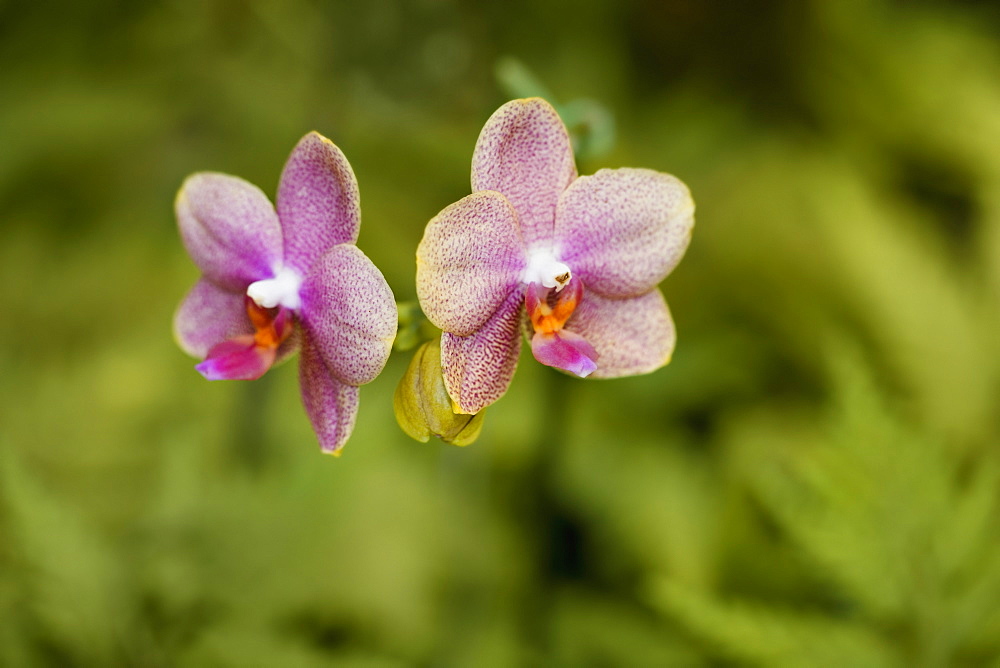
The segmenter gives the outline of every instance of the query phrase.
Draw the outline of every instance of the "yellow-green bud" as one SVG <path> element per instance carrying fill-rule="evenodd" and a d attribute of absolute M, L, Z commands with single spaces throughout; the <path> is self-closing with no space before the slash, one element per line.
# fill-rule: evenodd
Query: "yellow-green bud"
<path fill-rule="evenodd" d="M 445 388 L 441 368 L 440 337 L 423 344 L 414 355 L 394 394 L 394 411 L 399 426 L 411 437 L 422 442 L 427 442 L 432 434 L 445 442 L 460 446 L 468 445 L 477 439 L 482 429 L 484 410 L 475 415 L 457 414 L 452 409 L 453 404 Z"/>

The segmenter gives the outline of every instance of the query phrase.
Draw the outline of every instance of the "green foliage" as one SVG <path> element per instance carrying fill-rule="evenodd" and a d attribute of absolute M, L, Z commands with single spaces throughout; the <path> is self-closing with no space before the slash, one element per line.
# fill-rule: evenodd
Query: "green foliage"
<path fill-rule="evenodd" d="M 385 1 L 369 3 L 65 3 L 56 17 L 36 3 L 0 4 L 0 285 L 5 286 L 0 372 L 0 665 L 587 665 L 980 666 L 1000 662 L 1000 221 L 1000 17 L 981 3 L 770 3 L 600 2 L 484 4 Z M 663 285 L 680 336 L 672 365 L 647 377 L 576 383 L 524 357 L 509 394 L 493 408 L 475 445 L 414 444 L 396 426 L 390 405 L 407 356 L 395 354 L 382 377 L 363 389 L 356 434 L 339 460 L 321 456 L 299 402 L 294 361 L 252 384 L 204 382 L 169 338 L 170 315 L 196 274 L 177 239 L 170 203 L 184 175 L 204 168 L 242 175 L 272 194 L 286 153 L 304 132 L 317 128 L 344 148 L 360 180 L 364 218 L 360 245 L 384 272 L 400 301 L 413 300 L 413 252 L 427 220 L 468 191 L 468 166 L 477 131 L 506 95 L 551 94 L 581 132 L 595 107 L 618 120 L 613 145 L 583 147 L 582 171 L 637 165 L 676 173 L 692 187 L 699 217 L 689 255 Z M 404 313 L 404 348 L 433 333 L 413 310 Z"/>

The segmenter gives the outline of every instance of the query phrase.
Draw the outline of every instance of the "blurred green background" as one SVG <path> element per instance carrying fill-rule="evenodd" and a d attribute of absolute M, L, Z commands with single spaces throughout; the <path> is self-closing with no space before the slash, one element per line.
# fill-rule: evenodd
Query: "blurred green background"
<path fill-rule="evenodd" d="M 567 665 L 1000 666 L 1000 11 L 995 3 L 810 0 L 736 3 L 669 0 L 474 3 L 449 0 L 124 2 L 0 2 L 0 283 L 4 297 L 0 347 L 0 665 Z M 604 382 L 569 380 L 525 357 L 508 395 L 488 411 L 482 439 L 465 449 L 408 441 L 393 421 L 391 395 L 408 359 L 395 354 L 380 379 L 364 388 L 356 433 L 340 459 L 321 456 L 299 401 L 294 361 L 254 383 L 205 383 L 170 338 L 172 311 L 198 275 L 177 238 L 171 203 L 178 185 L 193 170 L 218 170 L 242 176 L 273 194 L 282 165 L 297 139 L 314 128 L 338 142 L 354 166 L 362 189 L 362 249 L 381 267 L 400 301 L 414 299 L 414 249 L 430 216 L 467 193 L 471 150 L 487 116 L 516 92 L 520 62 L 564 105 L 583 99 L 615 125 L 579 157 L 581 174 L 603 167 L 640 166 L 674 173 L 691 186 L 699 219 L 687 258 L 663 285 L 680 334 L 672 365 L 646 377 Z"/>

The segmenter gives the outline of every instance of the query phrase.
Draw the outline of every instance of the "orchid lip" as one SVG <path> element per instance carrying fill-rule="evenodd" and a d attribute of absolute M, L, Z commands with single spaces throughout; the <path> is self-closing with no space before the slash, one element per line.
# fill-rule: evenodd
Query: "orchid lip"
<path fill-rule="evenodd" d="M 558 260 L 552 250 L 545 248 L 536 248 L 528 252 L 528 261 L 522 277 L 523 282 L 527 284 L 535 283 L 559 292 L 571 281 L 572 273 L 568 265 Z"/>
<path fill-rule="evenodd" d="M 301 307 L 300 289 L 303 278 L 290 268 L 284 267 L 275 272 L 274 277 L 257 281 L 248 286 L 246 293 L 257 305 L 263 308 L 273 308 L 281 306 L 294 311 Z"/>

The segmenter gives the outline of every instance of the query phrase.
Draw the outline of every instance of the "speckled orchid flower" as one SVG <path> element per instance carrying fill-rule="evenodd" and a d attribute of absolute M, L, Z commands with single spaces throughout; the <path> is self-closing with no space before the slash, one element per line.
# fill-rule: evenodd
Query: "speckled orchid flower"
<path fill-rule="evenodd" d="M 442 331 L 441 357 L 444 380 L 457 412 L 473 414 L 502 397 L 512 378 L 520 350 L 522 328 L 530 335 L 533 355 L 539 362 L 581 376 L 610 378 L 651 372 L 668 363 L 675 345 L 675 329 L 658 284 L 678 264 L 690 240 L 695 206 L 685 185 L 673 176 L 646 169 L 606 169 L 578 178 L 568 132 L 553 107 L 539 97 L 506 103 L 489 118 L 477 141 L 472 162 L 472 194 L 446 208 L 429 223 L 417 252 L 417 290 L 424 313 Z"/>
<path fill-rule="evenodd" d="M 324 452 L 337 453 L 351 434 L 357 411 L 359 386 L 376 378 L 387 361 L 397 325 L 397 313 L 393 295 L 380 271 L 356 246 L 360 223 L 359 194 L 353 171 L 340 149 L 318 133 L 309 133 L 295 147 L 281 175 L 275 207 L 259 188 L 239 178 L 219 173 L 196 173 L 185 181 L 176 199 L 176 214 L 183 243 L 203 275 L 179 307 L 173 327 L 180 346 L 191 355 L 205 359 L 195 367 L 208 379 L 258 379 L 275 363 L 301 348 L 300 381 L 304 405 Z"/>

